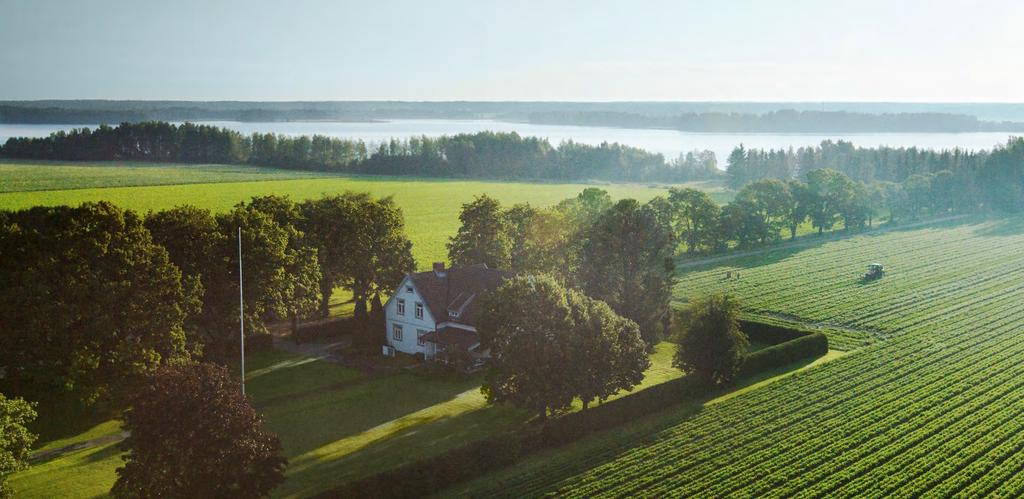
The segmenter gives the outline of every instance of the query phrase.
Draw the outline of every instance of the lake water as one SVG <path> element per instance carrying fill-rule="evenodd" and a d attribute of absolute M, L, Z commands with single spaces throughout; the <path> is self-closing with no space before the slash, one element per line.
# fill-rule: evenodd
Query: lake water
<path fill-rule="evenodd" d="M 714 151 L 721 167 L 734 147 L 741 143 L 750 148 L 784 148 L 816 145 L 825 140 L 847 140 L 857 146 L 870 147 L 883 145 L 894 146 L 914 146 L 931 149 L 949 149 L 957 147 L 969 150 L 989 149 L 997 144 L 1004 143 L 1011 134 L 1002 132 L 955 133 L 885 133 L 837 134 L 712 133 L 698 133 L 648 129 L 634 129 L 513 123 L 484 120 L 395 120 L 374 122 L 202 122 L 208 124 L 229 128 L 245 134 L 271 132 L 289 135 L 310 135 L 317 134 L 339 138 L 360 139 L 374 144 L 389 139 L 424 135 L 435 136 L 484 131 L 516 132 L 523 136 L 547 137 L 554 145 L 567 140 L 596 145 L 605 142 L 616 142 L 660 153 L 671 159 L 686 151 L 707 149 Z M 58 130 L 65 130 L 89 125 L 44 125 L 0 124 L 0 143 L 13 136 L 41 137 Z"/>

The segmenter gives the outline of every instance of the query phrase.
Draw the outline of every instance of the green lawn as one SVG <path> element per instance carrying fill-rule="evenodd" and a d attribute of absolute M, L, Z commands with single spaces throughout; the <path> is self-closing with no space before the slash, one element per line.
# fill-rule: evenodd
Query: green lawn
<path fill-rule="evenodd" d="M 152 163 L 102 162 L 76 162 L 0 160 L 0 192 L 14 192 L 158 185 L 272 180 L 329 177 L 337 175 L 329 173 L 299 171 L 239 165 L 208 164 L 196 165 Z"/>
<path fill-rule="evenodd" d="M 19 209 L 38 205 L 77 204 L 87 201 L 107 200 L 124 207 L 140 211 L 157 210 L 188 203 L 217 211 L 228 210 L 235 204 L 256 195 L 281 194 L 299 200 L 350 190 L 370 193 L 375 196 L 393 196 L 404 212 L 408 234 L 414 245 L 413 250 L 419 268 L 428 268 L 432 261 L 447 259 L 446 243 L 459 227 L 458 215 L 461 205 L 484 193 L 491 195 L 507 204 L 527 202 L 537 206 L 550 206 L 596 184 L 507 182 L 406 177 L 347 176 L 223 165 L 82 165 L 0 163 L 0 209 Z M 599 184 L 617 199 L 630 197 L 644 201 L 667 191 L 665 186 L 618 184 Z M 718 184 L 704 183 L 691 184 L 711 192 L 718 201 L 727 200 L 731 194 Z M 129 187 L 115 187 L 125 183 L 134 184 Z"/>
<path fill-rule="evenodd" d="M 280 436 L 289 463 L 286 482 L 275 491 L 275 496 L 304 496 L 327 490 L 335 485 L 448 449 L 521 423 L 531 417 L 522 411 L 506 406 L 489 406 L 479 390 L 480 376 L 465 378 L 441 377 L 403 372 L 373 377 L 337 365 L 276 350 L 253 354 L 247 357 L 247 393 L 264 417 L 267 428 Z M 40 463 L 11 477 L 19 497 L 88 497 L 106 493 L 115 479 L 113 471 L 121 464 L 120 451 L 113 442 L 96 448 L 76 451 Z M 670 366 L 675 344 L 659 343 L 651 357 L 652 363 L 639 390 L 681 376 L 680 372 Z M 48 450 L 121 432 L 119 421 L 110 420 L 74 437 L 44 443 L 39 450 Z"/>

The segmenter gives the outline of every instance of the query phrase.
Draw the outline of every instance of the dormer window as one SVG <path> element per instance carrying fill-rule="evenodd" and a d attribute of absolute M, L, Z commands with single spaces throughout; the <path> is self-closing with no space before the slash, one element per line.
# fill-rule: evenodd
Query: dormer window
<path fill-rule="evenodd" d="M 459 318 L 461 314 L 466 308 L 466 306 L 476 297 L 475 293 L 464 292 L 461 293 L 448 305 L 447 310 L 449 317 L 454 318 Z"/>

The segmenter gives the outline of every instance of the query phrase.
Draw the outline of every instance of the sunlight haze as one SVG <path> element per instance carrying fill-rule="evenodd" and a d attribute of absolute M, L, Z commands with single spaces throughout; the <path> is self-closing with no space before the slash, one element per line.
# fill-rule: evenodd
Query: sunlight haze
<path fill-rule="evenodd" d="M 39 2 L 0 0 L 0 100 L 56 98 L 239 100 L 632 100 L 1020 102 L 1024 64 L 1017 62 L 1024 35 L 1020 27 L 1024 4 L 1007 0 L 975 4 L 960 1 L 762 2 L 659 1 L 641 2 L 496 2 L 444 1 L 424 3 L 299 1 L 289 2 L 134 2 L 110 0 L 87 2 Z"/>

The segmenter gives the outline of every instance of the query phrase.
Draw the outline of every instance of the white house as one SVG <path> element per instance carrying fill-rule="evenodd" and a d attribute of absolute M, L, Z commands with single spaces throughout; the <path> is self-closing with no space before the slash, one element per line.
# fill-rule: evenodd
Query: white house
<path fill-rule="evenodd" d="M 444 352 L 466 351 L 473 357 L 486 356 L 486 352 L 477 351 L 480 342 L 476 327 L 480 295 L 498 287 L 511 274 L 505 271 L 489 268 L 483 264 L 446 269 L 443 263 L 438 262 L 433 264 L 433 270 L 407 275 L 384 306 L 386 321 L 386 354 L 389 346 L 395 351 L 411 354 L 423 353 L 428 360 Z"/>

